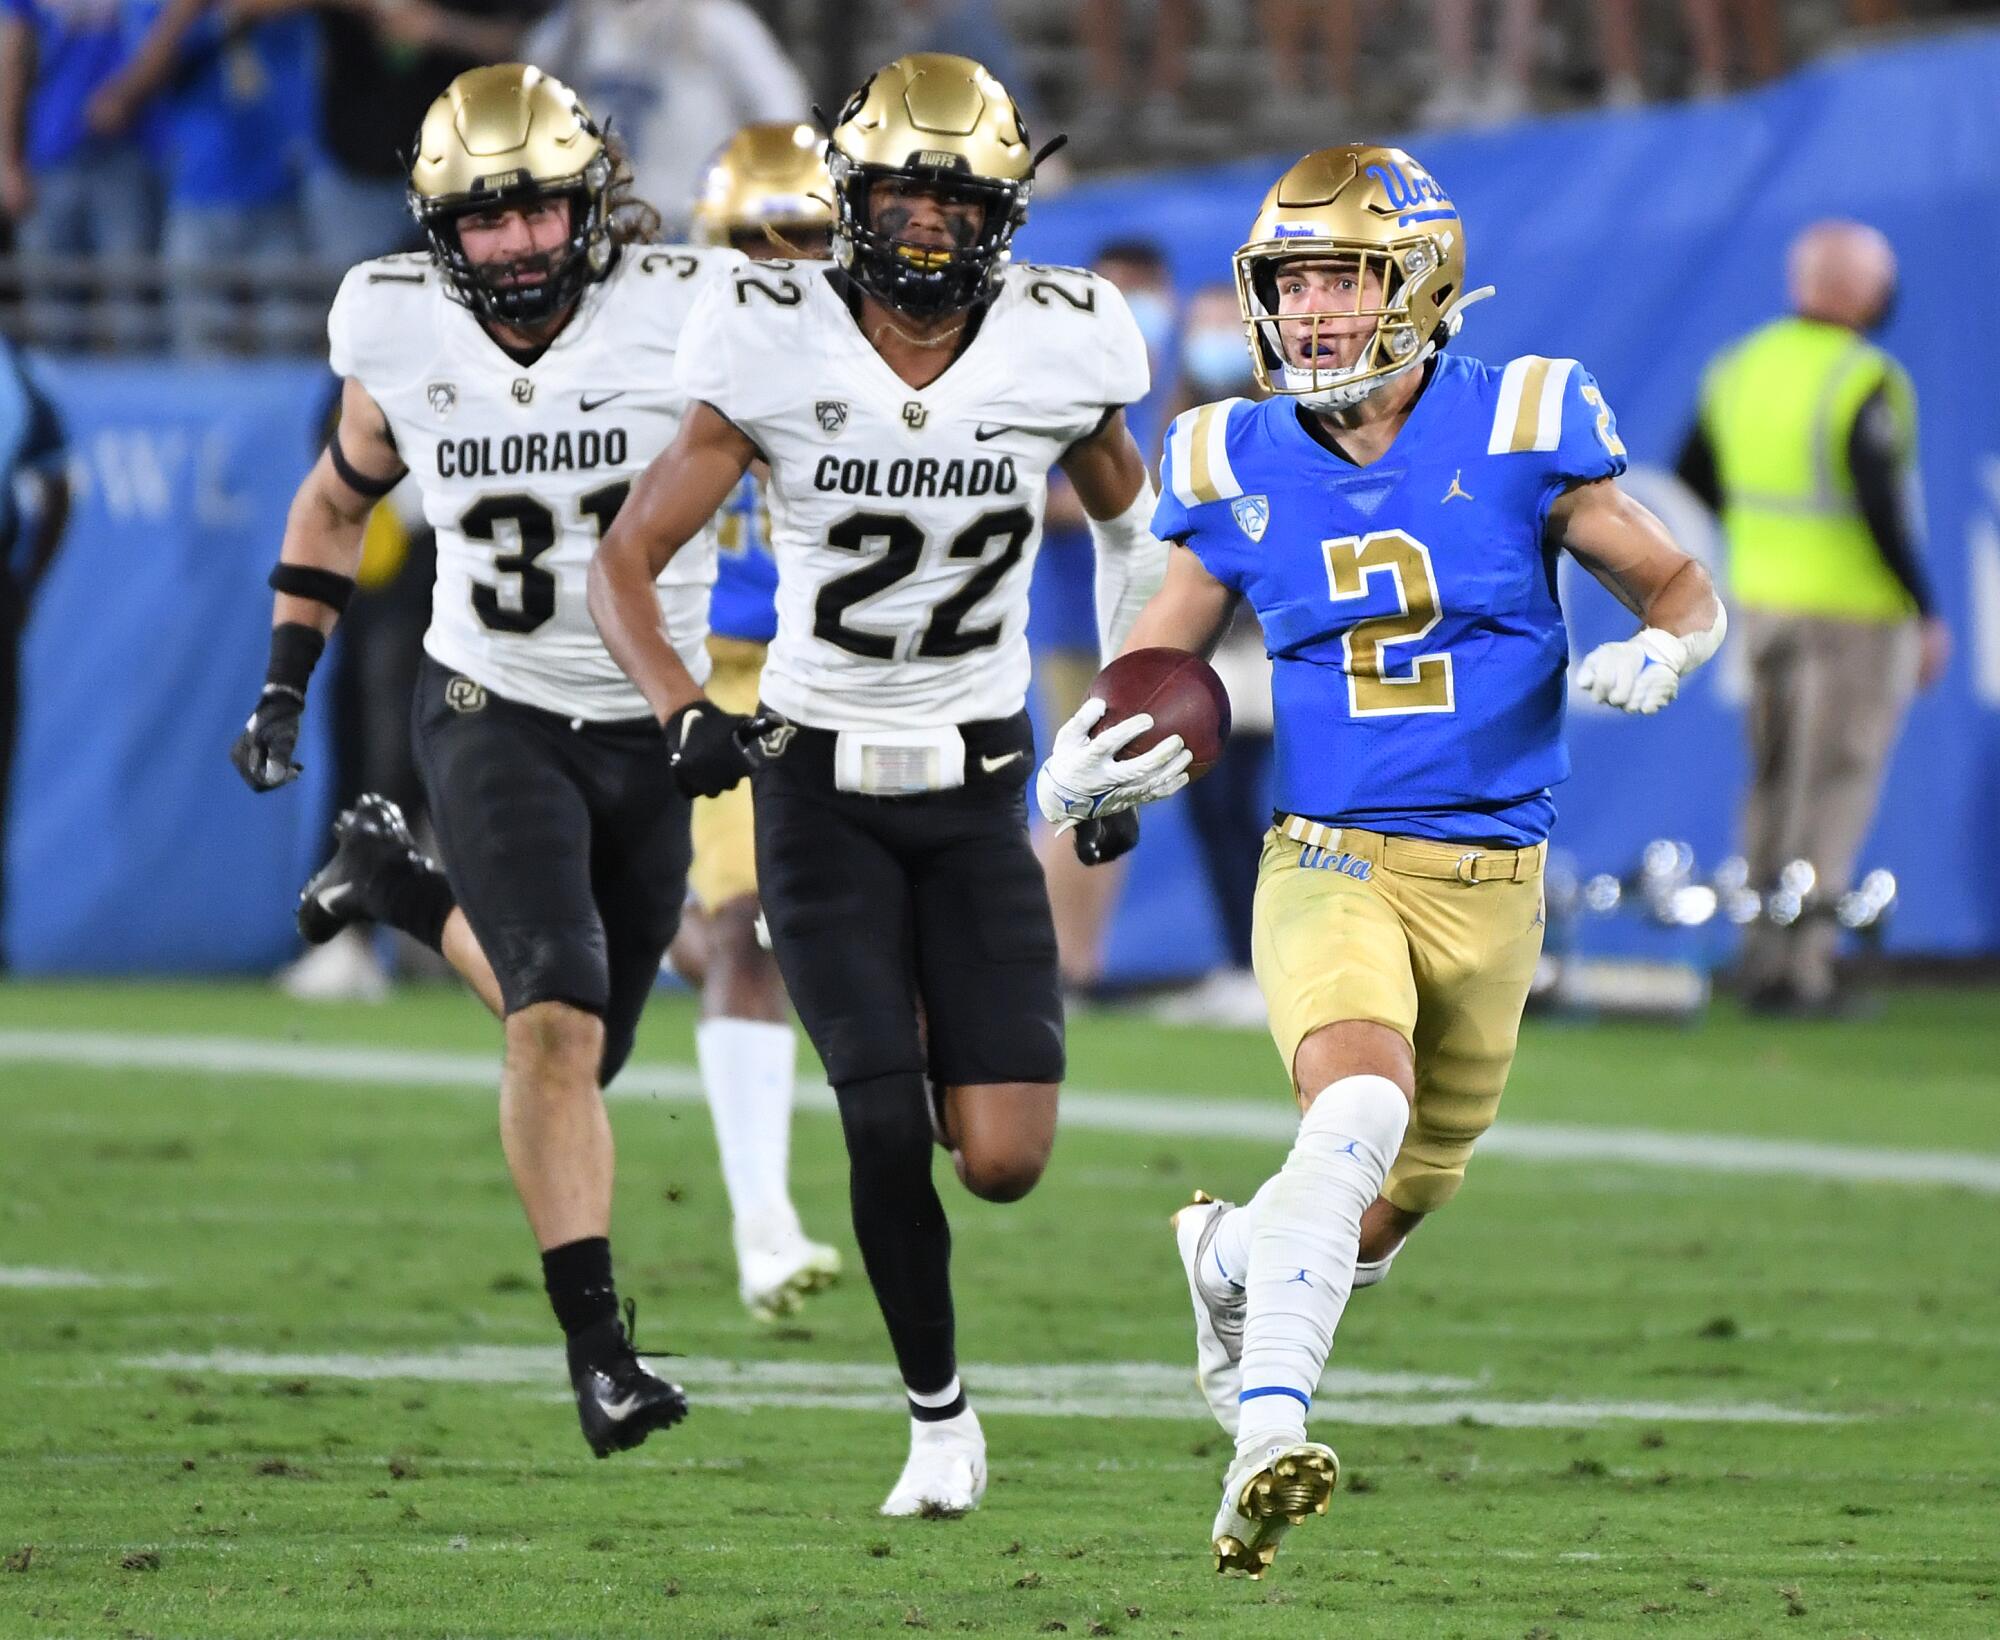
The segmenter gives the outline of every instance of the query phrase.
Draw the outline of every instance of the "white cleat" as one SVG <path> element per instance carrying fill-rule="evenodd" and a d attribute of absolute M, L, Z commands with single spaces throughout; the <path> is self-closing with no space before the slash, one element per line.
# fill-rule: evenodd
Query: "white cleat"
<path fill-rule="evenodd" d="M 912 1420 L 911 1451 L 898 1481 L 879 1511 L 892 1517 L 955 1518 L 977 1508 L 988 1486 L 984 1435 L 975 1414 L 969 1409 L 943 1422 L 925 1423 Z"/>
<path fill-rule="evenodd" d="M 1332 1449 L 1316 1441 L 1291 1444 L 1278 1443 L 1236 1458 L 1225 1476 L 1222 1501 L 1213 1527 L 1211 1545 L 1217 1573 L 1242 1572 L 1259 1579 L 1273 1561 L 1284 1533 L 1313 1515 L 1326 1513 L 1338 1481 L 1339 1461 Z"/>
<path fill-rule="evenodd" d="M 324 944 L 310 948 L 275 975 L 277 986 L 293 999 L 308 1002 L 352 1001 L 370 1003 L 384 1002 L 391 992 L 391 983 L 375 954 L 372 927 L 348 926 Z M 351 893 L 349 885 L 337 886 Z"/>
<path fill-rule="evenodd" d="M 1231 1299 L 1215 1299 L 1200 1276 L 1202 1260 L 1209 1256 L 1217 1225 L 1234 1204 L 1217 1200 L 1198 1190 L 1190 1203 L 1173 1215 L 1171 1220 L 1192 1299 L 1197 1341 L 1197 1382 L 1220 1426 L 1234 1438 L 1239 1426 L 1242 1356 L 1247 1300 L 1239 1289 Z"/>
<path fill-rule="evenodd" d="M 843 1264 L 837 1248 L 809 1240 L 794 1227 L 789 1233 L 773 1238 L 738 1237 L 736 1247 L 739 1269 L 739 1294 L 748 1311 L 759 1321 L 773 1322 L 798 1313 L 805 1298 L 836 1283 Z"/>

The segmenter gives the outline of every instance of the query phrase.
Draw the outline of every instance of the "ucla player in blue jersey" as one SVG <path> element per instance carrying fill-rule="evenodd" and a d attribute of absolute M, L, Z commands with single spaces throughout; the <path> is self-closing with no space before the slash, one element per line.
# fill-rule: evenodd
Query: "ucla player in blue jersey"
<path fill-rule="evenodd" d="M 741 1298 L 755 1316 L 769 1321 L 795 1311 L 804 1297 L 834 1281 L 841 1265 L 837 1248 L 806 1238 L 788 1192 L 788 1167 L 796 1043 L 783 984 L 774 958 L 760 937 L 750 783 L 692 804 L 689 888 L 699 915 L 683 918 L 688 937 L 675 944 L 674 966 L 703 990 L 703 1019 L 696 1032 L 697 1052 L 730 1199 Z M 832 185 L 821 153 L 823 141 L 810 125 L 779 122 L 746 125 L 719 151 L 707 170 L 695 214 L 697 239 L 732 247 L 760 261 L 825 258 L 832 224 Z M 711 697 L 727 712 L 755 713 L 766 647 L 776 632 L 776 573 L 760 470 L 746 474 L 718 517 L 718 573 L 710 608 Z"/>
<path fill-rule="evenodd" d="M 1238 1440 L 1211 1535 L 1217 1569 L 1262 1574 L 1286 1529 L 1326 1509 L 1339 1469 L 1332 1449 L 1306 1438 L 1305 1418 L 1351 1289 L 1381 1280 L 1408 1233 L 1458 1191 L 1473 1145 L 1495 1117 L 1543 936 L 1542 860 L 1568 758 L 1561 738 L 1569 643 L 1555 592 L 1556 553 L 1567 550 L 1632 610 L 1642 629 L 1587 656 L 1577 678 L 1589 696 L 1634 713 L 1659 711 L 1722 640 L 1724 613 L 1706 574 L 1615 481 L 1627 463 L 1610 408 L 1575 360 L 1526 356 L 1498 365 L 1444 351 L 1469 303 L 1462 223 L 1437 180 L 1401 150 L 1352 145 L 1307 155 L 1274 185 L 1235 264 L 1241 312 L 1264 401 L 1230 400 L 1190 410 L 1170 430 L 1154 533 L 1175 543 L 1167 579 L 1126 644 L 1206 650 L 1239 597 L 1251 601 L 1272 657 L 1279 809 L 1264 845 L 1256 903 L 1255 968 L 1304 1117 L 1284 1167 L 1243 1207 L 1200 1196 L 1174 1218 L 1196 1318 L 1200 1380 L 1218 1419 Z M 1162 783 L 1133 787 L 1089 735 L 1090 705 L 1063 729 L 1037 786 L 1043 812 L 1058 823 L 1148 800 Z"/>

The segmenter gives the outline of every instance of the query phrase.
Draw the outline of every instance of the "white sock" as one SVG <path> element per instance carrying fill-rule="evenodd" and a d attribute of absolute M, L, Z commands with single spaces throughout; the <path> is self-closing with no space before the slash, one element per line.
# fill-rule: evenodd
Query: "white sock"
<path fill-rule="evenodd" d="M 1385 1279 L 1401 1247 L 1380 1259 L 1369 1261 L 1358 1261 L 1355 1267 L 1352 1284 L 1354 1291 L 1378 1284 Z"/>
<path fill-rule="evenodd" d="M 788 1191 L 789 1140 L 794 1093 L 796 1045 L 790 1025 L 725 1017 L 705 1020 L 696 1027 L 697 1056 L 718 1145 L 724 1180 L 737 1230 L 764 1238 L 798 1233 L 798 1222 Z"/>
<path fill-rule="evenodd" d="M 1401 1090 L 1388 1078 L 1368 1075 L 1341 1078 L 1321 1092 L 1302 1120 L 1297 1139 L 1280 1172 L 1258 1194 L 1246 1279 L 1247 1308 L 1237 1452 L 1304 1439 L 1305 1418 L 1351 1289 L 1358 1254 L 1361 1215 L 1376 1198 L 1402 1141 L 1410 1107 Z"/>
<path fill-rule="evenodd" d="M 1276 1183 L 1275 1174 L 1249 1201 L 1233 1208 L 1222 1215 L 1197 1274 L 1203 1288 L 1212 1299 L 1223 1300 L 1242 1293 L 1247 1281 L 1251 1243 L 1260 1206 Z"/>

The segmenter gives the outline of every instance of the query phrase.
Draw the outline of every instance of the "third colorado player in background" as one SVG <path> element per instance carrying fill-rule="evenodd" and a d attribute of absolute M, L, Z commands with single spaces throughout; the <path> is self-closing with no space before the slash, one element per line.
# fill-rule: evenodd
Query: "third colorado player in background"
<path fill-rule="evenodd" d="M 781 975 L 760 929 L 750 786 L 746 784 L 693 802 L 690 886 L 694 909 L 672 951 L 675 967 L 702 991 L 703 1020 L 696 1028 L 697 1052 L 730 1200 L 741 1299 L 760 1320 L 795 1312 L 804 1296 L 834 1281 L 841 1265 L 837 1249 L 806 1238 L 788 1190 L 789 1141 L 794 1099 L 796 1046 Z M 773 122 L 745 126 L 720 150 L 706 174 L 695 214 L 696 237 L 707 244 L 733 247 L 754 260 L 825 257 L 832 220 L 832 187 L 816 131 L 803 123 Z M 745 474 L 718 519 L 717 575 L 710 606 L 708 697 L 731 713 L 754 714 L 767 646 L 776 633 L 776 578 L 762 474 Z"/>
<path fill-rule="evenodd" d="M 679 376 L 693 403 L 680 437 L 645 476 L 593 565 L 590 603 L 610 648 L 663 720 L 689 790 L 719 792 L 749 772 L 744 720 L 707 700 L 668 640 L 647 589 L 760 456 L 767 460 L 780 620 L 762 679 L 762 704 L 786 718 L 756 774 L 756 828 L 763 903 L 786 984 L 835 1088 L 849 1151 L 856 1235 L 894 1347 L 912 1411 L 910 1458 L 882 1510 L 899 1515 L 963 1512 L 986 1488 L 985 1440 L 957 1379 L 948 1226 L 931 1178 L 934 1118 L 968 1189 L 993 1201 L 1020 1198 L 1040 1177 L 1053 1142 L 1064 1033 L 1056 952 L 1044 880 L 1029 843 L 1022 790 L 1034 756 L 1027 714 L 1027 594 L 1051 465 L 1061 461 L 1096 524 L 1101 638 L 1113 645 L 1159 578 L 1165 550 L 1149 531 L 1153 491 L 1121 410 L 1147 390 L 1145 345 L 1117 289 L 1084 271 L 1008 265 L 1009 242 L 1025 214 L 1036 161 L 1014 102 L 983 67 L 963 57 L 917 54 L 886 66 L 848 101 L 827 149 L 836 192 L 835 265 L 768 263 L 738 271 L 692 313 Z M 1169 786 L 1185 778 L 1171 752 L 1123 766 Z M 1107 761 L 1126 741 L 1115 733 L 1095 743 Z"/>

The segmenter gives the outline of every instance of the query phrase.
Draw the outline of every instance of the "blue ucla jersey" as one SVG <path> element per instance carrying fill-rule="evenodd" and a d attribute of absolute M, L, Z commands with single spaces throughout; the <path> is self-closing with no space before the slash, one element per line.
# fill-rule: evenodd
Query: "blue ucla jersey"
<path fill-rule="evenodd" d="M 747 472 L 724 506 L 717 519 L 719 548 L 717 578 L 712 591 L 710 622 L 711 631 L 719 637 L 768 644 L 776 634 L 777 566 L 770 550 L 767 505 L 760 480 Z"/>
<path fill-rule="evenodd" d="M 1555 816 L 1550 789 L 1569 774 L 1562 730 L 1568 645 L 1544 529 L 1551 502 L 1572 483 L 1616 476 L 1628 465 L 1611 413 L 1591 376 L 1573 360 L 1521 357 L 1501 367 L 1449 354 L 1440 357 L 1389 451 L 1360 468 L 1314 440 L 1291 399 L 1221 401 L 1182 414 L 1169 433 L 1154 533 L 1184 542 L 1219 582 L 1247 598 L 1261 622 L 1273 666 L 1278 808 L 1285 813 L 1410 836 L 1522 846 L 1546 838 Z"/>

